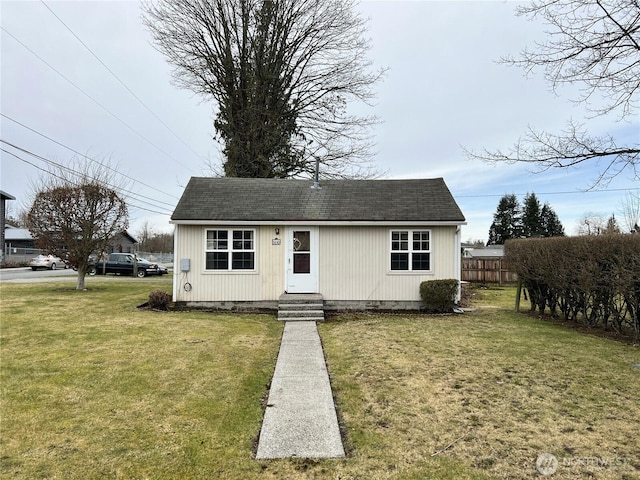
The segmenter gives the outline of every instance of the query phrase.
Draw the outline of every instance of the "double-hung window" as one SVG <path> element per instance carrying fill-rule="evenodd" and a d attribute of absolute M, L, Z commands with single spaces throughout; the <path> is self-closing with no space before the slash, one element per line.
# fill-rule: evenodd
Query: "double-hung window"
<path fill-rule="evenodd" d="M 430 230 L 393 230 L 391 233 L 391 244 L 390 267 L 392 271 L 431 271 Z"/>
<path fill-rule="evenodd" d="M 243 270 L 255 270 L 255 230 L 216 229 L 218 230 L 207 230 L 206 235 L 206 270 L 224 270 L 228 271 Z"/>

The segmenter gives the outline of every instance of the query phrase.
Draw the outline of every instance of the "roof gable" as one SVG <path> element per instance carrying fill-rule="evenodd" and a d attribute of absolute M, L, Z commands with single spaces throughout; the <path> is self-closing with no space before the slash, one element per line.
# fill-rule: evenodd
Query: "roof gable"
<path fill-rule="evenodd" d="M 5 230 L 5 241 L 28 241 L 33 240 L 31 233 L 27 229 L 15 227 L 10 225 L 6 225 Z"/>
<path fill-rule="evenodd" d="M 326 221 L 393 222 L 441 222 L 464 223 L 465 219 L 442 178 L 410 180 L 323 180 L 319 189 L 312 188 L 313 182 L 309 180 L 283 179 L 228 178 L 192 177 L 170 219 L 177 223 L 209 221 L 215 222 L 232 221 L 236 222 L 267 221 L 281 222 L 294 221 L 322 222 Z"/>

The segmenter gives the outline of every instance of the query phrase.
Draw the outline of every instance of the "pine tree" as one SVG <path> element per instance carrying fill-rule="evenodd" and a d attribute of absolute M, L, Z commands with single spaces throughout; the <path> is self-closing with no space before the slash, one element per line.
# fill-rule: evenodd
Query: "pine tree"
<path fill-rule="evenodd" d="M 503 196 L 500 200 L 489 231 L 489 236 L 488 245 L 497 245 L 504 244 L 506 240 L 513 238 L 519 238 L 522 234 L 522 226 L 521 207 L 515 194 L 508 194 Z"/>
<path fill-rule="evenodd" d="M 620 234 L 622 233 L 614 214 L 612 214 L 612 216 L 608 219 L 605 230 L 604 229 L 603 234 Z"/>
<path fill-rule="evenodd" d="M 547 201 L 542 208 L 540 215 L 540 222 L 542 226 L 543 231 L 542 236 L 546 237 L 565 236 L 564 228 L 557 215 Z"/>
<path fill-rule="evenodd" d="M 544 228 L 542 223 L 542 219 L 540 203 L 535 193 L 528 193 L 524 199 L 522 219 L 523 236 L 528 237 L 539 237 L 544 235 Z"/>
<path fill-rule="evenodd" d="M 488 245 L 504 244 L 505 241 L 511 238 L 530 237 L 542 237 L 565 236 L 564 228 L 553 208 L 546 202 L 541 209 L 539 201 L 534 192 L 525 196 L 522 210 L 516 196 L 512 194 L 503 196 L 499 203 L 490 228 Z"/>

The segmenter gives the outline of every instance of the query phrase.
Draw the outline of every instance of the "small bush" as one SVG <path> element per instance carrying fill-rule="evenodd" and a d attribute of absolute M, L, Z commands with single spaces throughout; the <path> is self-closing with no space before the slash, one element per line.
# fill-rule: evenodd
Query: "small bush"
<path fill-rule="evenodd" d="M 458 280 L 454 279 L 441 280 L 425 281 L 420 284 L 420 294 L 423 304 L 425 310 L 432 313 L 447 313 L 452 311 L 455 306 L 455 301 L 458 290 Z"/>
<path fill-rule="evenodd" d="M 168 310 L 168 305 L 172 300 L 172 296 L 168 292 L 161 290 L 153 290 L 149 295 L 149 307 L 156 310 Z"/>

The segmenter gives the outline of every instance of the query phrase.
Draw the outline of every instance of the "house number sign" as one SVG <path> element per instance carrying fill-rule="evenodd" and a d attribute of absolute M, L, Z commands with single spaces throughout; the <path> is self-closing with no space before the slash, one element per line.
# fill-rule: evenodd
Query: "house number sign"
<path fill-rule="evenodd" d="M 273 238 L 272 241 L 272 245 L 281 245 L 281 239 L 279 238 Z"/>

